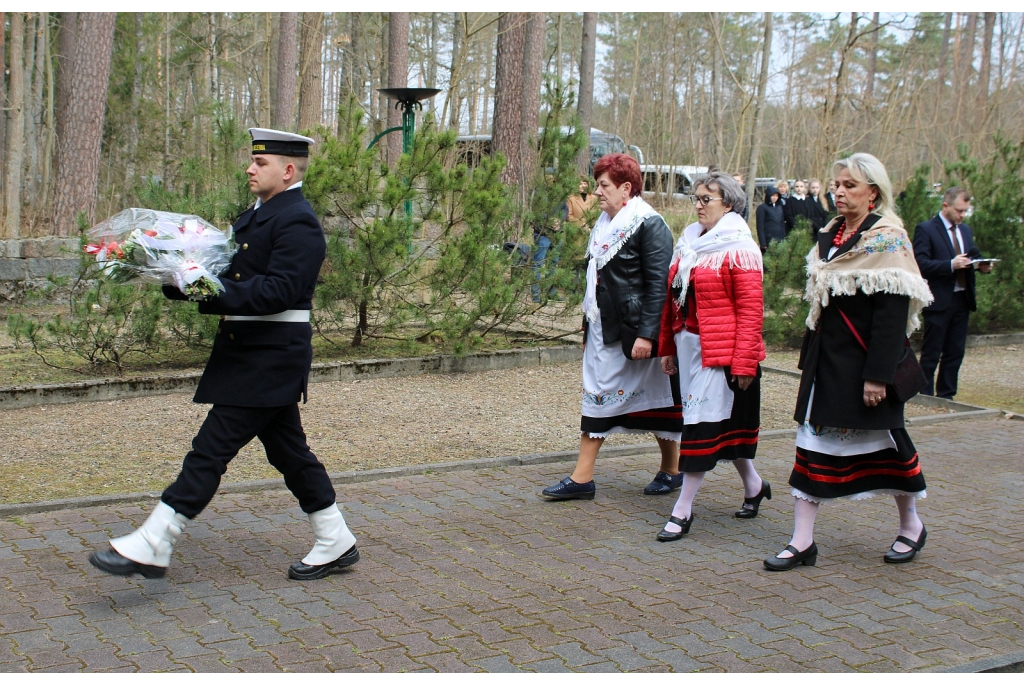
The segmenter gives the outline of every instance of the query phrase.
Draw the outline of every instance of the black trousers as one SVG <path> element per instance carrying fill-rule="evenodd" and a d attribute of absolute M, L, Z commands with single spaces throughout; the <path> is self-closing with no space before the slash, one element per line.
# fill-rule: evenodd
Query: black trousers
<path fill-rule="evenodd" d="M 244 407 L 214 404 L 193 441 L 193 449 L 185 455 L 181 472 L 175 482 L 162 493 L 162 501 L 190 519 L 199 514 L 213 498 L 230 461 L 237 455 L 238 451 L 256 437 L 263 443 L 269 463 L 283 474 L 286 486 L 296 496 L 303 511 L 309 513 L 324 509 L 335 502 L 335 491 L 324 467 L 310 450 L 301 423 L 298 403 L 280 407 Z"/>
<path fill-rule="evenodd" d="M 952 399 L 957 391 L 958 372 L 964 356 L 968 329 L 969 307 L 966 291 L 954 292 L 950 305 L 944 310 L 937 312 L 924 311 L 923 345 L 920 359 L 920 363 L 927 379 L 927 385 L 922 394 Z M 938 366 L 938 378 L 934 377 Z"/>

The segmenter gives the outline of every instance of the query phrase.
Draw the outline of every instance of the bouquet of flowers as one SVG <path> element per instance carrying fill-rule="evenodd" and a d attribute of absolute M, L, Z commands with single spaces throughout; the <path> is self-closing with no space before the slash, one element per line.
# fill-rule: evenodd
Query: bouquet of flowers
<path fill-rule="evenodd" d="M 234 249 L 229 231 L 223 231 L 197 216 L 136 208 L 129 208 L 111 217 L 87 231 L 93 241 L 84 248 L 87 253 L 94 254 L 101 269 L 109 278 L 121 282 L 137 280 L 175 286 L 191 299 L 202 300 L 217 295 L 224 289 L 217 275 L 229 265 Z"/>

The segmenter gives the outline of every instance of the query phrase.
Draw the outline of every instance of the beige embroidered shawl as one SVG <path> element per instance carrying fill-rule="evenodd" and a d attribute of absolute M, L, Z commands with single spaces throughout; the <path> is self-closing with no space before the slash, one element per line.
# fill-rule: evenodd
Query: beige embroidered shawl
<path fill-rule="evenodd" d="M 813 246 L 807 257 L 807 271 L 808 277 L 804 299 L 812 304 L 805 324 L 813 331 L 824 307 L 828 305 L 830 296 L 853 295 L 858 289 L 868 295 L 878 292 L 909 296 L 911 300 L 906 331 L 908 335 L 918 328 L 920 311 L 934 300 L 927 283 L 921 275 L 913 254 L 912 244 L 905 230 L 883 217 L 868 230 L 861 233 L 855 245 L 847 252 L 828 262 L 818 254 L 818 245 Z M 828 233 L 835 223 L 835 219 L 819 232 Z"/>

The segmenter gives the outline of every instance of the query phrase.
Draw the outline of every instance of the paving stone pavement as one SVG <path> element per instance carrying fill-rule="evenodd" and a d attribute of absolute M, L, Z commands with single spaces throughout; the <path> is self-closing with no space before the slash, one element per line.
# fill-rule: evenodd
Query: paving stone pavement
<path fill-rule="evenodd" d="M 792 501 L 786 485 L 793 447 L 788 439 L 762 440 L 755 465 L 774 486 L 775 499 L 763 503 L 760 517 L 745 522 L 731 516 L 743 499 L 738 477 L 727 464 L 711 472 L 697 498 L 693 531 L 678 543 L 655 542 L 675 498 L 642 496 L 657 461 L 656 453 L 598 460 L 598 496 L 593 502 L 545 502 L 536 493 L 568 472 L 569 464 L 555 463 L 402 477 L 339 487 L 339 499 L 357 538 L 363 560 L 347 571 L 307 584 L 288 580 L 284 571 L 312 545 L 310 527 L 287 490 L 219 495 L 181 536 L 166 579 L 108 577 L 88 565 L 87 553 L 142 523 L 154 503 L 71 509 L 0 519 L 0 672 L 239 672 L 400 671 L 675 672 L 882 672 L 971 670 L 972 664 L 1003 665 L 1024 653 L 1024 468 L 1024 422 L 996 418 L 911 428 L 928 481 L 928 497 L 918 506 L 929 531 L 927 546 L 910 565 L 883 565 L 882 556 L 896 534 L 897 516 L 891 497 L 823 507 L 817 525 L 818 565 L 781 574 L 764 571 L 761 560 L 785 546 L 792 526 Z"/>

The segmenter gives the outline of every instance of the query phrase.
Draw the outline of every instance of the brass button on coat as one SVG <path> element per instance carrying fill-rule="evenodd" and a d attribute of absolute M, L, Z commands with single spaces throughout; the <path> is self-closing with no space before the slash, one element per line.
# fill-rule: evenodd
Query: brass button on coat
<path fill-rule="evenodd" d="M 235 273 L 234 275 L 234 279 L 237 281 L 240 280 L 240 273 Z"/>
<path fill-rule="evenodd" d="M 229 334 L 229 339 L 234 340 L 235 338 L 234 334 Z"/>
<path fill-rule="evenodd" d="M 242 248 L 243 250 L 247 250 L 249 246 L 248 245 L 247 243 L 243 243 Z"/>

